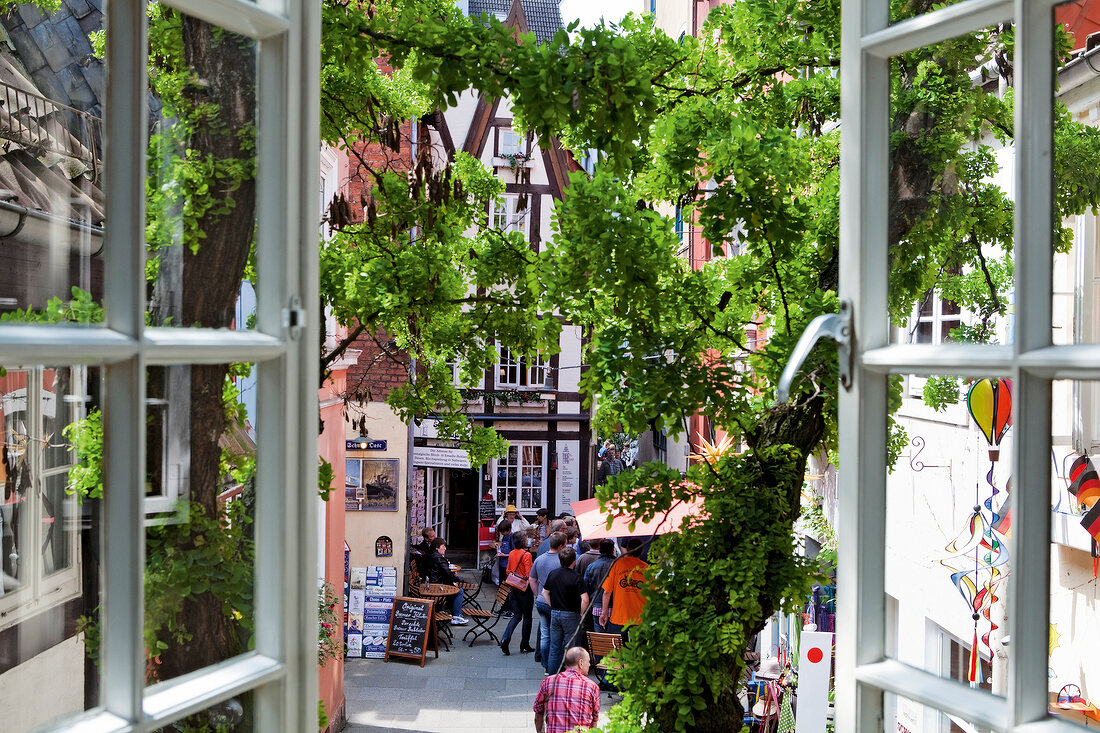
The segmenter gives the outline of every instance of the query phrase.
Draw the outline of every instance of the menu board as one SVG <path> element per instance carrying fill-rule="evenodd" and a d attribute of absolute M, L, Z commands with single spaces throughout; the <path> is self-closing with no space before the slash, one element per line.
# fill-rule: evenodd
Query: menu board
<path fill-rule="evenodd" d="M 497 506 L 495 500 L 491 498 L 482 498 L 479 502 L 479 520 L 494 520 L 497 516 Z"/>
<path fill-rule="evenodd" d="M 402 597 L 396 597 L 394 601 L 386 647 L 386 660 L 391 656 L 408 657 L 418 659 L 422 668 L 432 627 L 432 616 L 433 600 Z"/>

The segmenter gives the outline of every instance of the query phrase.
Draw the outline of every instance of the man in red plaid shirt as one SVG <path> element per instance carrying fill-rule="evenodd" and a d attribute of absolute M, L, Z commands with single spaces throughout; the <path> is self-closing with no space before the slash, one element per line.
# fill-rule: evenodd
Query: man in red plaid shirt
<path fill-rule="evenodd" d="M 587 677 L 590 661 L 588 652 L 582 647 L 572 647 L 566 651 L 564 658 L 565 669 L 561 673 L 544 678 L 534 701 L 535 725 L 536 733 L 566 733 L 579 726 L 590 728 L 597 726 L 600 707 L 600 693 L 598 685 Z"/>

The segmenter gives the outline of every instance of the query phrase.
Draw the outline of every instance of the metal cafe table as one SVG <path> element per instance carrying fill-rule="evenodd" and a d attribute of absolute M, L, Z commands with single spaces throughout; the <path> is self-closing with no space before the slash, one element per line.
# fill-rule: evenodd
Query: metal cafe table
<path fill-rule="evenodd" d="M 436 600 L 433 615 L 436 620 L 437 631 L 437 638 L 442 640 L 449 652 L 450 646 L 448 642 L 451 637 L 449 625 L 452 616 L 445 606 L 444 601 L 458 594 L 460 589 L 455 585 L 435 583 L 423 583 L 419 589 L 419 593 L 422 597 Z M 439 634 L 438 626 L 442 626 L 443 634 Z"/>

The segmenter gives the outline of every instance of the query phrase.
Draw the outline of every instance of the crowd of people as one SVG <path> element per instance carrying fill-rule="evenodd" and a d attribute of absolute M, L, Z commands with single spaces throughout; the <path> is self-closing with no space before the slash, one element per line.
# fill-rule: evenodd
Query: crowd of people
<path fill-rule="evenodd" d="M 613 539 L 583 540 L 575 518 L 567 514 L 551 520 L 547 509 L 539 509 L 532 524 L 510 504 L 496 521 L 495 556 L 488 567 L 494 582 L 508 586 L 508 597 L 503 613 L 509 617 L 499 643 L 502 654 L 511 656 L 510 645 L 518 629 L 520 654 L 533 653 L 535 661 L 543 667 L 546 677 L 538 691 L 534 706 L 536 730 L 542 733 L 563 733 L 577 726 L 595 727 L 600 710 L 600 689 L 615 690 L 605 678 L 595 682 L 587 676 L 593 659 L 586 648 L 586 631 L 621 634 L 626 642 L 630 625 L 639 621 L 645 600 L 641 593 L 647 563 L 643 558 L 646 544 L 634 536 L 621 543 Z M 421 554 L 421 573 L 428 582 L 456 584 L 457 579 L 446 557 L 446 542 L 430 528 L 422 530 L 422 542 L 412 548 Z M 467 624 L 462 614 L 463 594 L 461 590 L 453 599 L 452 625 Z M 532 644 L 535 613 L 539 619 L 537 637 Z M 605 462 L 615 460 L 607 454 Z"/>
<path fill-rule="evenodd" d="M 575 518 L 567 514 L 548 522 L 546 509 L 539 510 L 536 522 L 524 531 L 515 529 L 521 517 L 510 504 L 498 521 L 497 574 L 501 582 L 511 586 L 507 609 L 513 616 L 501 640 L 502 654 L 511 655 L 510 644 L 515 627 L 522 623 L 520 652 L 535 651 L 535 658 L 549 674 L 558 670 L 566 648 L 573 641 L 583 639 L 582 632 L 588 630 L 606 633 L 623 633 L 623 627 L 638 620 L 644 601 L 640 592 L 647 563 L 641 557 L 644 542 L 638 538 L 630 538 L 623 546 L 608 537 L 592 543 L 582 539 Z M 537 648 L 530 645 L 530 636 L 536 611 L 539 617 L 539 636 Z"/>

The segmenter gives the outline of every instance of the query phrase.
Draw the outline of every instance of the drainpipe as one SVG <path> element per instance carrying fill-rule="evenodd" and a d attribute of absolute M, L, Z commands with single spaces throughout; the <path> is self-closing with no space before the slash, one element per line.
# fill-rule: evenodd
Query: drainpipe
<path fill-rule="evenodd" d="M 407 425 L 406 497 L 406 527 L 404 531 L 406 547 L 404 554 L 403 571 L 403 578 L 408 578 L 410 570 L 410 554 L 408 546 L 411 526 L 410 522 L 412 510 L 412 497 L 414 482 L 413 452 L 414 434 L 414 420 L 410 418 Z M 410 147 L 410 153 L 412 165 L 416 166 L 416 161 L 418 141 L 418 120 L 414 116 L 411 120 Z M 416 364 L 415 358 L 410 358 L 409 371 L 409 380 L 415 380 Z M 415 244 L 417 229 L 414 225 L 410 232 L 410 242 Z M 404 591 L 408 594 L 408 588 Z"/>

